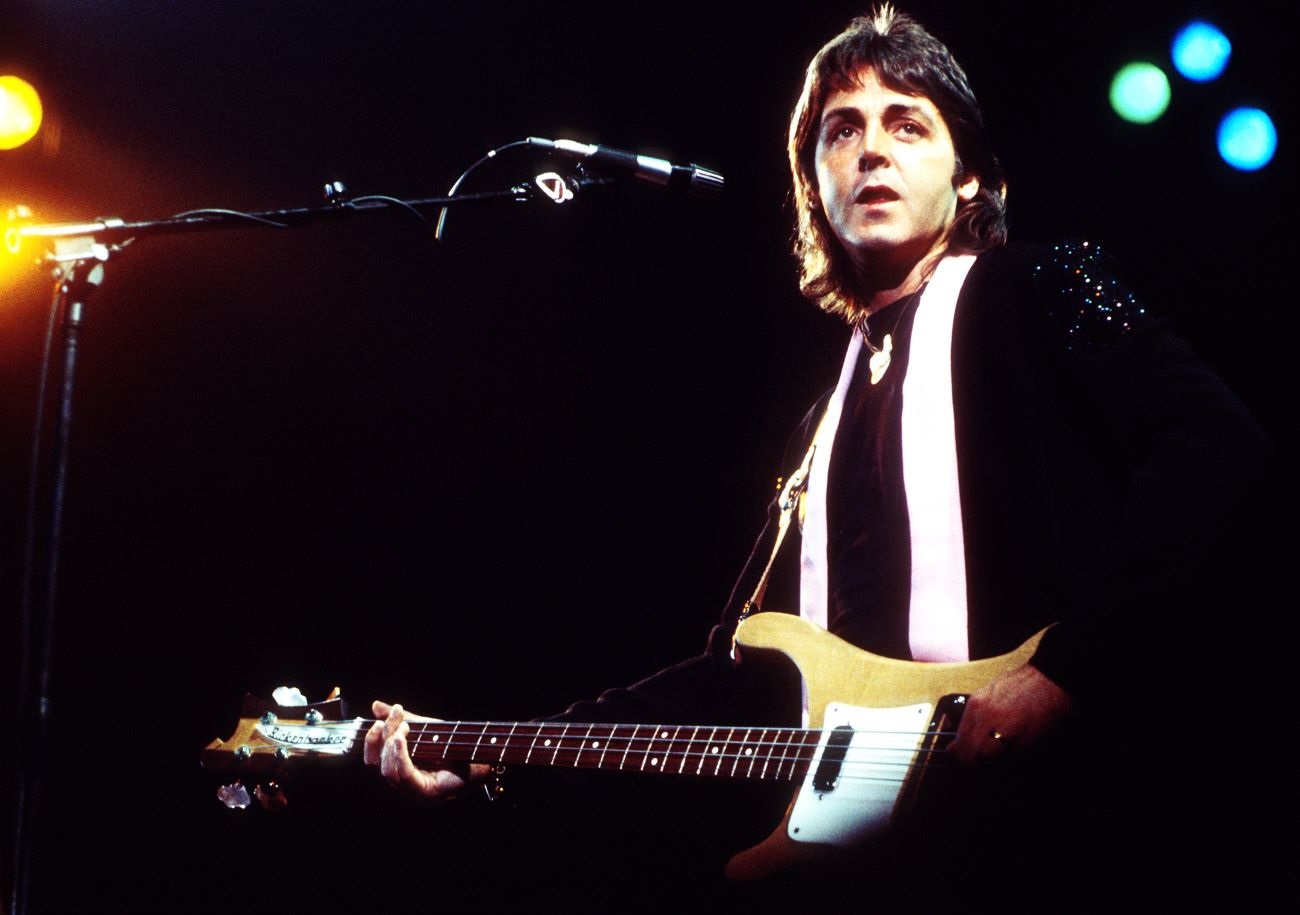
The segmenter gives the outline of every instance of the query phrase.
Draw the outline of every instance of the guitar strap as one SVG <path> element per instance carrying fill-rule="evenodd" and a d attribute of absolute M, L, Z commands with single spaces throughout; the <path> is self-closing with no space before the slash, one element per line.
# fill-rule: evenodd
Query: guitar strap
<path fill-rule="evenodd" d="M 743 604 L 738 620 L 742 621 L 753 613 L 760 611 L 768 586 L 772 569 L 793 518 L 798 514 L 798 522 L 802 527 L 804 512 L 803 495 L 807 487 L 808 478 L 826 419 L 824 413 L 816 432 L 800 466 L 793 472 L 783 486 L 778 501 L 779 514 L 777 524 L 777 531 L 769 557 L 750 598 Z M 731 656 L 735 656 L 734 631 Z"/>

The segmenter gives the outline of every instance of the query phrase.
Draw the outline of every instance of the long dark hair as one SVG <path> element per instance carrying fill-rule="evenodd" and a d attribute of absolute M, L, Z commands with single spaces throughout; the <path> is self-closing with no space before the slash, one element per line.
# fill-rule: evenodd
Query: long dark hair
<path fill-rule="evenodd" d="M 940 111 L 952 136 L 957 159 L 955 184 L 974 174 L 981 183 L 974 199 L 960 203 L 949 237 L 948 251 L 974 254 L 1006 243 L 1005 182 L 1002 168 L 991 147 L 981 110 L 966 76 L 946 46 L 913 19 L 885 3 L 868 16 L 859 17 L 818 51 L 808 66 L 803 90 L 792 114 L 788 142 L 796 218 L 795 253 L 800 262 L 800 291 L 826 311 L 854 320 L 863 312 L 855 291 L 855 270 L 833 233 L 823 211 L 818 190 L 814 161 L 820 117 L 826 100 L 833 92 L 851 89 L 865 68 L 874 70 L 883 84 L 896 91 L 928 97 Z"/>

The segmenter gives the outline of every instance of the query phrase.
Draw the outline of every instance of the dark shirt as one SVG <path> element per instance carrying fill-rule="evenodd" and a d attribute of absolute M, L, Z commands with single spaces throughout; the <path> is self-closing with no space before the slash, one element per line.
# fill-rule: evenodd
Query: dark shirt
<path fill-rule="evenodd" d="M 896 301 L 872 315 L 868 323 L 870 346 L 880 349 L 887 333 L 892 339 L 889 367 L 876 385 L 870 384 L 870 347 L 862 347 L 844 403 L 832 451 L 826 502 L 828 541 L 828 629 L 854 644 L 889 657 L 909 659 L 909 610 L 911 587 L 909 519 L 903 471 L 901 436 L 903 382 L 909 361 L 911 333 L 919 292 Z"/>

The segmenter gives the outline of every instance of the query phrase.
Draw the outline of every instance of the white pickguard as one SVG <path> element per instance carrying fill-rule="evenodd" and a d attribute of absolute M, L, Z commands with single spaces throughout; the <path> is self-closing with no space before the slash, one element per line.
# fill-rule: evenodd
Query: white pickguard
<path fill-rule="evenodd" d="M 886 709 L 858 707 L 833 703 L 826 707 L 821 738 L 813 761 L 788 819 L 788 836 L 795 841 L 845 846 L 854 844 L 887 827 L 898 796 L 924 737 L 934 705 L 928 703 Z M 832 790 L 819 790 L 813 785 L 831 733 L 843 724 L 854 730 Z"/>

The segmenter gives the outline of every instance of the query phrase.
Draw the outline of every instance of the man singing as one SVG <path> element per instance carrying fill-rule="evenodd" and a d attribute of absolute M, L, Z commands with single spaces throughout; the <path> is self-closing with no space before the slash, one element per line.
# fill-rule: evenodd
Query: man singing
<path fill-rule="evenodd" d="M 968 772 L 1013 771 L 1022 787 L 1050 783 L 1082 807 L 1103 789 L 1072 786 L 1107 751 L 1151 749 L 1153 721 L 1146 717 L 1181 652 L 1205 643 L 1242 578 L 1237 560 L 1250 486 L 1272 459 L 1268 443 L 1232 394 L 1121 281 L 1099 245 L 1084 240 L 1042 245 L 1007 244 L 1004 176 L 965 74 L 942 43 L 888 3 L 832 39 L 812 59 L 788 132 L 802 292 L 852 331 L 838 385 L 812 411 L 791 445 L 783 475 L 805 470 L 790 530 L 778 546 L 778 505 L 704 653 L 637 684 L 573 706 L 556 721 L 743 723 L 762 720 L 773 700 L 762 675 L 731 651 L 737 619 L 758 609 L 789 611 L 876 655 L 919 662 L 962 662 L 1004 654 L 1049 627 L 1026 660 L 971 694 L 950 753 Z M 1005 823 L 956 823 L 964 837 L 991 837 L 983 848 L 963 847 L 962 881 L 988 876 L 999 908 L 1031 853 L 1036 864 L 1077 854 L 1083 839 L 1061 840 L 1067 822 L 1027 801 L 1015 814 L 988 798 L 955 807 L 954 820 L 1005 817 Z M 403 709 L 377 702 L 365 754 L 389 781 L 429 797 L 450 798 L 486 776 L 486 767 L 428 772 L 412 764 Z M 1153 776 L 1161 767 L 1136 757 L 1130 772 Z"/>

